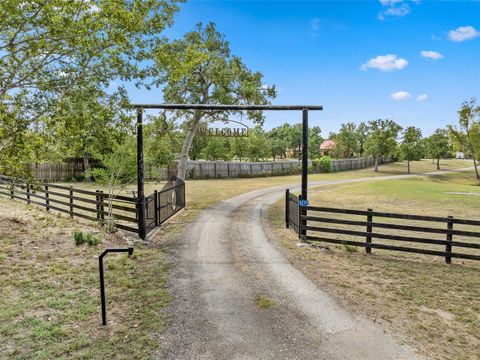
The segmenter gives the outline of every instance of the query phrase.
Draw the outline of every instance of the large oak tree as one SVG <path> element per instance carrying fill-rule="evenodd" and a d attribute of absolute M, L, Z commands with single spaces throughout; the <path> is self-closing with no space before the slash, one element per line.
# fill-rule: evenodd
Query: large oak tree
<path fill-rule="evenodd" d="M 262 73 L 250 70 L 239 57 L 231 54 L 229 43 L 222 34 L 218 32 L 214 23 L 210 23 L 205 26 L 201 24 L 197 25 L 194 31 L 188 32 L 183 38 L 158 46 L 155 58 L 158 69 L 158 76 L 157 85 L 165 84 L 164 91 L 164 101 L 169 103 L 192 104 L 226 104 L 230 105 L 253 104 L 268 104 L 270 99 L 276 96 L 275 87 L 264 85 Z M 195 111 L 176 111 L 174 116 L 183 120 L 186 134 L 183 142 L 178 169 L 178 178 L 185 179 L 187 162 L 190 149 L 199 125 L 213 121 L 226 120 L 235 113 L 222 111 L 193 110 Z M 259 124 L 263 122 L 262 112 L 250 110 L 247 114 L 248 118 Z"/>

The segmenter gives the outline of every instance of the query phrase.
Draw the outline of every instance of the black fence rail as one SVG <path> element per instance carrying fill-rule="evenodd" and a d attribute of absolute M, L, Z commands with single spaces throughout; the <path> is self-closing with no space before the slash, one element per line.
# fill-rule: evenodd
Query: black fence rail
<path fill-rule="evenodd" d="M 445 217 L 402 214 L 375 211 L 371 209 L 365 211 L 357 210 L 310 206 L 298 206 L 298 197 L 291 195 L 287 189 L 286 198 L 286 221 L 287 227 L 292 226 L 302 240 L 309 242 L 318 242 L 331 243 L 365 248 L 366 253 L 372 253 L 372 249 L 379 249 L 445 257 L 446 263 L 451 263 L 453 258 L 473 260 L 480 260 L 480 220 L 457 219 L 452 216 Z M 296 206 L 296 210 L 291 209 Z M 298 221 L 296 217 L 298 213 Z"/>
<path fill-rule="evenodd" d="M 93 191 L 67 186 L 49 183 L 28 183 L 5 176 L 0 175 L 0 195 L 19 200 L 32 204 L 44 207 L 47 211 L 54 210 L 67 214 L 72 218 L 76 217 L 97 222 L 104 224 L 108 223 L 120 229 L 140 234 L 142 225 L 138 220 L 138 213 L 142 206 L 142 201 L 137 197 L 133 196 L 111 195 L 100 190 Z M 185 207 L 185 183 L 179 179 L 173 178 L 165 186 L 162 190 L 146 197 L 144 203 L 144 208 L 146 216 L 145 229 L 143 233 L 147 234 L 180 210 Z"/>

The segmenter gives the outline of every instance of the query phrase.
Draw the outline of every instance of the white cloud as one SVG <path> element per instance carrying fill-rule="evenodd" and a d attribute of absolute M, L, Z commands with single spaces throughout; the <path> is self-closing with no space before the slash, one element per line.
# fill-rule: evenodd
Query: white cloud
<path fill-rule="evenodd" d="M 477 31 L 474 27 L 470 26 L 462 26 L 460 27 L 459 27 L 455 30 L 450 30 L 448 34 L 449 40 L 457 42 L 461 42 L 472 39 L 476 37 L 480 36 L 480 32 Z"/>
<path fill-rule="evenodd" d="M 397 91 L 399 92 L 392 93 L 390 96 L 390 98 L 397 101 L 406 100 L 411 98 L 411 94 L 405 91 Z"/>
<path fill-rule="evenodd" d="M 377 15 L 380 20 L 385 20 L 385 16 L 398 17 L 402 17 L 410 13 L 410 6 L 403 0 L 379 0 L 381 4 L 385 9 Z"/>
<path fill-rule="evenodd" d="M 427 94 L 423 94 L 419 96 L 415 99 L 420 102 L 425 102 L 429 100 L 430 99 L 428 95 Z"/>
<path fill-rule="evenodd" d="M 428 59 L 432 59 L 436 60 L 441 59 L 444 57 L 441 53 L 433 51 L 429 51 L 426 50 L 422 51 L 420 53 L 421 56 Z"/>
<path fill-rule="evenodd" d="M 371 59 L 361 66 L 360 70 L 367 70 L 368 68 L 372 68 L 377 69 L 383 71 L 388 71 L 401 70 L 405 68 L 408 64 L 407 60 L 403 58 L 398 58 L 396 55 L 390 54 L 386 55 L 381 55 Z"/>

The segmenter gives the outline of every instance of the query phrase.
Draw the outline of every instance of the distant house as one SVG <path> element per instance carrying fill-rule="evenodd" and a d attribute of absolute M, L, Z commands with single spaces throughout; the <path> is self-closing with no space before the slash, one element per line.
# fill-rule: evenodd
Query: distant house
<path fill-rule="evenodd" d="M 334 141 L 330 140 L 324 140 L 320 146 L 320 153 L 322 156 L 326 155 L 330 155 L 332 151 L 336 148 L 336 144 Z"/>
<path fill-rule="evenodd" d="M 465 154 L 462 152 L 456 152 L 456 159 L 465 159 Z"/>

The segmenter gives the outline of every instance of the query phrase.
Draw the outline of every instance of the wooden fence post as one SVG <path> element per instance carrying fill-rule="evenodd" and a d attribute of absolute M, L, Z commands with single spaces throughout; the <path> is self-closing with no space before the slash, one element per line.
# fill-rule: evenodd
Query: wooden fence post
<path fill-rule="evenodd" d="M 99 205 L 100 199 L 99 190 L 94 191 L 96 192 L 96 216 L 97 220 L 100 220 L 100 203 Z"/>
<path fill-rule="evenodd" d="M 451 259 L 452 259 L 451 255 L 452 249 L 452 245 L 453 235 L 451 231 L 453 230 L 453 216 L 448 216 L 447 225 L 447 230 L 449 230 L 446 237 L 447 242 L 445 252 L 446 250 L 447 256 L 446 254 L 445 260 L 447 264 L 451 264 Z"/>
<path fill-rule="evenodd" d="M 73 210 L 73 186 L 70 186 L 69 195 L 69 201 L 70 205 L 69 209 L 70 213 L 70 217 L 72 218 L 74 217 Z"/>
<path fill-rule="evenodd" d="M 44 185 L 45 190 L 46 204 L 46 211 L 48 212 L 50 210 L 49 205 L 49 196 L 48 189 L 49 189 L 47 184 Z"/>
<path fill-rule="evenodd" d="M 30 204 L 30 186 L 27 182 L 26 187 L 27 203 L 28 204 Z"/>
<path fill-rule="evenodd" d="M 154 190 L 154 199 L 155 217 L 155 225 L 156 227 L 159 226 L 159 217 L 158 192 L 157 190 Z"/>
<path fill-rule="evenodd" d="M 104 192 L 102 191 L 98 192 L 101 194 L 99 195 L 100 201 L 100 218 L 102 222 L 103 223 L 105 219 L 104 208 Z"/>
<path fill-rule="evenodd" d="M 14 199 L 14 183 L 12 179 L 10 189 L 11 196 L 11 199 Z"/>
<path fill-rule="evenodd" d="M 286 193 L 285 210 L 285 220 L 286 228 L 289 228 L 289 202 L 290 204 L 289 195 L 289 189 L 286 189 Z"/>
<path fill-rule="evenodd" d="M 371 213 L 373 210 L 369 208 L 369 209 L 366 210 L 370 213 L 367 216 L 367 225 L 366 229 L 367 233 L 372 233 L 372 228 L 373 228 L 372 224 L 373 220 L 373 217 Z M 368 245 L 372 243 L 372 236 L 367 234 L 366 239 L 366 243 L 367 245 L 365 249 L 367 254 L 371 254 L 372 248 Z"/>

